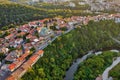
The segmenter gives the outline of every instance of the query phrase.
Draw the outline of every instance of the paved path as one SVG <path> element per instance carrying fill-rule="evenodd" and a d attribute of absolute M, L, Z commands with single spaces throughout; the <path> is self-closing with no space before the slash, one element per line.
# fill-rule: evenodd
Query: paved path
<path fill-rule="evenodd" d="M 108 80 L 108 75 L 110 70 L 115 67 L 119 62 L 120 64 L 120 57 L 116 57 L 118 58 L 114 61 L 113 62 L 111 66 L 110 66 L 103 72 L 102 77 L 103 80 Z"/>

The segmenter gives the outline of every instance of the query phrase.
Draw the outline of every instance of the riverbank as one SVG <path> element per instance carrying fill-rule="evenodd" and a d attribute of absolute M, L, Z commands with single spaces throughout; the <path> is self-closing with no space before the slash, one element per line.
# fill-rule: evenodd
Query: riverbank
<path fill-rule="evenodd" d="M 75 59 L 77 60 L 73 62 L 73 63 L 66 73 L 66 77 L 65 75 L 64 80 L 73 80 L 74 78 L 74 73 L 75 73 L 77 69 L 79 64 L 85 60 L 86 60 L 88 56 L 90 56 L 93 52 L 94 51 L 89 51 L 89 53 L 85 55 L 81 58 Z"/>
<path fill-rule="evenodd" d="M 79 65 L 78 71 L 75 75 L 74 80 L 89 79 L 94 79 L 95 80 L 97 76 L 98 76 L 103 73 L 103 72 L 106 68 L 112 64 L 114 58 L 120 56 L 120 53 L 114 52 L 110 50 L 111 51 L 105 51 L 101 54 L 95 56 L 95 55 L 92 56 L 82 63 L 80 64 Z M 104 79 L 102 80 L 106 80 L 108 79 Z M 72 78 L 71 80 L 73 80 Z"/>

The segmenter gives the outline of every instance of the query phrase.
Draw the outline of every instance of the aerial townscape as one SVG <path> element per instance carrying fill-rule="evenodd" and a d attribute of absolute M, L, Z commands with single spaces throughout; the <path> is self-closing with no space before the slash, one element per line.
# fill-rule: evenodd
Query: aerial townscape
<path fill-rule="evenodd" d="M 120 13 L 120 9 L 119 0 L 24 0 L 0 0 L 0 58 L 0 80 L 120 80 L 120 75 L 119 73 L 120 69 Z"/>
<path fill-rule="evenodd" d="M 36 62 L 39 58 L 43 56 L 44 51 L 41 49 L 43 49 L 50 43 L 54 40 L 54 38 L 62 34 L 68 33 L 68 32 L 77 27 L 77 25 L 83 25 L 81 24 L 87 25 L 90 20 L 98 21 L 101 20 L 107 20 L 112 19 L 116 21 L 114 22 L 120 22 L 120 14 L 112 14 L 110 15 L 104 15 L 92 16 L 85 17 L 87 16 L 81 17 L 83 16 L 74 16 L 70 18 L 61 19 L 61 18 L 46 19 L 37 21 L 30 22 L 27 24 L 21 26 L 17 28 L 10 28 L 10 29 L 3 32 L 3 34 L 7 34 L 3 37 L 5 38 L 0 38 L 1 45 L 2 47 L 0 48 L 1 52 L 2 53 L 6 55 L 6 57 L 2 61 L 0 67 L 1 65 L 0 75 L 2 75 L 1 78 L 2 79 L 6 78 L 7 75 L 9 75 L 7 79 L 5 80 L 12 80 L 21 78 L 24 73 Z M 29 56 L 30 55 L 32 56 Z"/>

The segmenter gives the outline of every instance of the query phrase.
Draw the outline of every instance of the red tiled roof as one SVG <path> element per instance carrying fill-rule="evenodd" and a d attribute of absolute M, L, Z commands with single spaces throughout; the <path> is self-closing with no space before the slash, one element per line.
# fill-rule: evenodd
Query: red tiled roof
<path fill-rule="evenodd" d="M 15 35 L 11 34 L 5 37 L 5 38 L 9 39 L 10 38 L 14 36 Z"/>
<path fill-rule="evenodd" d="M 39 54 L 40 55 L 44 53 L 44 51 L 43 50 L 39 50 L 36 54 Z"/>
<path fill-rule="evenodd" d="M 34 62 L 37 58 L 39 55 L 34 55 L 32 56 L 31 56 L 29 60 L 33 61 Z"/>
<path fill-rule="evenodd" d="M 22 36 L 26 34 L 25 32 L 21 32 L 17 34 L 20 35 Z"/>
<path fill-rule="evenodd" d="M 13 63 L 11 64 L 7 67 L 11 70 L 15 69 L 16 65 L 16 64 Z"/>
<path fill-rule="evenodd" d="M 16 60 L 21 61 L 25 59 L 22 57 L 20 57 Z"/>

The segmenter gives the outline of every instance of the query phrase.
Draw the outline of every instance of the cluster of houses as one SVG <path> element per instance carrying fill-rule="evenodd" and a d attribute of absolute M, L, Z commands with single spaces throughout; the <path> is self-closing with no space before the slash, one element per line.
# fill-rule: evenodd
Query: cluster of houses
<path fill-rule="evenodd" d="M 35 53 L 24 63 L 16 70 L 11 74 L 10 73 L 9 77 L 6 78 L 6 80 L 17 80 L 21 78 L 27 71 L 29 69 L 36 63 L 39 58 L 43 56 L 44 51 L 43 50 L 39 50 L 39 51 Z M 11 68 L 12 72 L 17 66 L 19 66 L 20 63 L 16 63 L 15 65 L 15 62 L 13 63 L 8 67 Z M 17 62 L 17 61 L 16 60 L 16 62 Z"/>
<path fill-rule="evenodd" d="M 74 25 L 77 24 L 82 24 L 87 25 L 90 20 L 96 21 L 103 20 L 107 20 L 112 19 L 116 21 L 114 22 L 120 22 L 120 14 L 112 14 L 110 15 L 106 14 L 102 14 L 104 15 L 90 16 L 83 16 L 85 17 L 79 16 L 73 16 L 69 18 L 63 18 L 65 19 L 59 18 L 47 19 L 30 22 L 29 23 L 16 28 L 10 28 L 10 29 L 5 31 L 1 31 L 2 35 L 4 35 L 4 37 L 2 38 L 0 38 L 0 54 L 6 55 L 5 56 L 5 58 L 1 60 L 0 65 L 0 80 L 4 80 L 6 77 L 6 80 L 16 80 L 20 78 L 28 69 L 32 67 L 32 66 L 39 58 L 43 56 L 43 51 L 39 49 L 41 43 L 42 44 L 43 44 L 47 43 L 53 39 L 51 38 L 53 38 L 75 27 Z M 34 48 L 35 50 L 35 51 L 30 58 L 28 57 L 31 53 Z M 41 45 L 42 48 L 43 45 Z"/>

